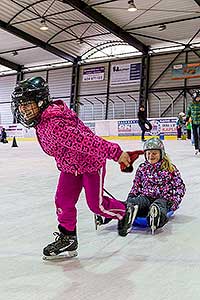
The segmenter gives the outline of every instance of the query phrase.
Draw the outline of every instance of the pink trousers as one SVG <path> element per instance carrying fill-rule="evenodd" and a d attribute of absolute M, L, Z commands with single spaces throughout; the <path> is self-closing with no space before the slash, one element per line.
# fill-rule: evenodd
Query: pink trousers
<path fill-rule="evenodd" d="M 66 229 L 70 231 L 74 230 L 76 226 L 77 216 L 76 204 L 78 200 L 80 193 L 83 187 L 85 189 L 85 193 L 86 199 L 88 206 L 92 212 L 96 214 L 101 215 L 107 218 L 122 219 L 125 213 L 125 205 L 120 201 L 103 195 L 103 189 L 104 179 L 106 171 L 105 170 L 105 166 L 97 172 L 91 173 L 87 173 L 80 175 L 76 176 L 69 173 L 61 172 L 58 184 L 55 198 L 56 210 L 57 215 L 59 224 Z"/>

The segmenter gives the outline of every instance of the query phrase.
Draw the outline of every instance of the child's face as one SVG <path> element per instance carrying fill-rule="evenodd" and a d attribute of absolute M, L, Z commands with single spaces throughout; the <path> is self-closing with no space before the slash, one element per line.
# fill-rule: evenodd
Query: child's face
<path fill-rule="evenodd" d="M 153 164 L 157 163 L 160 159 L 161 158 L 160 151 L 161 150 L 147 150 L 146 153 L 146 158 L 149 163 Z"/>
<path fill-rule="evenodd" d="M 36 103 L 32 101 L 25 103 L 19 105 L 19 110 L 20 112 L 23 116 L 25 120 L 30 121 L 34 119 L 34 118 L 38 116 L 39 112 L 39 109 Z"/>

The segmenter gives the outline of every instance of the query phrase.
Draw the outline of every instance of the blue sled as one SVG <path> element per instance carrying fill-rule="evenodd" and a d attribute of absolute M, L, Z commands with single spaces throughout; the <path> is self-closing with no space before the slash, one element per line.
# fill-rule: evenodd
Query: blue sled
<path fill-rule="evenodd" d="M 144 228 L 149 226 L 147 220 L 147 218 L 145 217 L 136 217 L 132 226 L 135 227 L 140 227 Z M 169 212 L 168 210 L 167 217 L 169 218 L 173 216 L 174 215 L 174 211 L 170 210 Z"/>

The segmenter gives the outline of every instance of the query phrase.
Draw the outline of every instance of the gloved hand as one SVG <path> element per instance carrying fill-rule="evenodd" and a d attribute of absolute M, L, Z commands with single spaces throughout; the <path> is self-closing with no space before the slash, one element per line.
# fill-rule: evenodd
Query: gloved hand
<path fill-rule="evenodd" d="M 128 153 L 123 151 L 118 160 L 119 165 L 120 164 L 122 163 L 126 166 L 129 166 L 131 161 L 130 157 Z"/>
<path fill-rule="evenodd" d="M 130 166 L 126 167 L 124 163 L 122 163 L 124 162 L 120 163 L 120 168 L 122 172 L 132 172 L 133 170 L 133 162 L 140 156 L 138 155 L 143 155 L 144 153 L 144 151 L 142 150 L 135 150 L 137 151 L 127 152 L 129 154 L 131 162 L 130 161 Z"/>

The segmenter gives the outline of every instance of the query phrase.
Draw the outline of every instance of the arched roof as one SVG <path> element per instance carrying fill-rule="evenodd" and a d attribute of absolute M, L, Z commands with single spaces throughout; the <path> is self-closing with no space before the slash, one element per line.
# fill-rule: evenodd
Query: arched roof
<path fill-rule="evenodd" d="M 1 0 L 0 23 L 0 38 L 2 42 L 0 46 L 0 64 L 12 69 L 18 70 L 19 66 L 24 65 L 63 62 L 75 62 L 91 54 L 117 44 L 122 45 L 128 45 L 133 47 L 133 52 L 139 52 L 146 54 L 150 51 L 163 48 L 175 46 L 184 47 L 194 47 L 200 45 L 200 0 L 135 0 L 135 4 L 138 10 L 134 12 L 128 11 L 128 1 L 124 0 L 72 0 L 31 0 L 27 1 L 15 0 Z M 44 31 L 40 30 L 41 23 L 48 25 L 48 30 Z"/>

